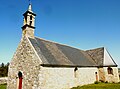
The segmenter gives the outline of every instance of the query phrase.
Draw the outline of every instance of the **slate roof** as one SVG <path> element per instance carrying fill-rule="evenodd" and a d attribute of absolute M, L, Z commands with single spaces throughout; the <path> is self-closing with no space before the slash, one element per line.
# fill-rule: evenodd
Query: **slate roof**
<path fill-rule="evenodd" d="M 86 51 L 93 60 L 98 66 L 117 66 L 117 65 L 111 56 L 108 51 L 103 47 L 94 49 L 88 50 L 86 50 Z M 107 55 L 109 56 L 110 57 L 106 59 L 105 55 Z M 106 54 L 106 50 L 107 52 L 107 54 Z"/>
<path fill-rule="evenodd" d="M 112 58 L 109 53 L 108 53 L 110 57 L 110 60 L 112 64 L 113 65 L 109 65 L 109 62 L 105 66 L 104 47 L 88 50 L 86 50 L 86 51 L 75 48 L 65 45 L 53 42 L 46 40 L 36 37 L 33 39 L 34 38 L 29 38 L 30 41 L 36 51 L 38 55 L 42 61 L 42 66 L 50 66 L 57 67 L 55 66 L 65 67 L 63 66 L 73 67 L 77 66 L 82 67 L 92 67 L 109 66 L 117 66 L 117 65 Z M 109 60 L 108 58 L 107 61 L 110 61 Z"/>
<path fill-rule="evenodd" d="M 35 37 L 34 39 L 30 38 L 29 39 L 35 49 L 37 53 L 41 59 L 42 60 L 42 64 L 40 65 L 47 66 L 72 66 L 70 67 L 74 66 L 85 67 L 90 67 L 97 66 L 95 62 L 93 60 L 85 51 L 78 49 L 68 46 L 53 42 L 49 41 L 39 38 Z"/>
<path fill-rule="evenodd" d="M 86 50 L 86 51 L 97 65 L 99 66 L 103 66 L 104 54 L 104 47 L 100 47 L 102 48 L 90 49 L 92 50 Z"/>

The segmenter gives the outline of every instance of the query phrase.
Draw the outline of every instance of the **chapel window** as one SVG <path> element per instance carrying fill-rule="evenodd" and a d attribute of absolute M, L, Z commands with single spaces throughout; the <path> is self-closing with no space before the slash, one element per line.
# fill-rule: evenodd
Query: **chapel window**
<path fill-rule="evenodd" d="M 30 20 L 32 20 L 32 16 L 30 16 Z"/>
<path fill-rule="evenodd" d="M 32 21 L 30 21 L 30 27 L 32 25 Z"/>
<path fill-rule="evenodd" d="M 32 24 L 32 14 L 30 17 L 30 27 Z"/>
<path fill-rule="evenodd" d="M 74 73 L 75 79 L 77 76 L 77 72 L 78 68 L 76 67 L 75 66 Z"/>
<path fill-rule="evenodd" d="M 108 74 L 113 74 L 113 69 L 110 67 L 108 67 L 107 72 L 108 70 Z"/>

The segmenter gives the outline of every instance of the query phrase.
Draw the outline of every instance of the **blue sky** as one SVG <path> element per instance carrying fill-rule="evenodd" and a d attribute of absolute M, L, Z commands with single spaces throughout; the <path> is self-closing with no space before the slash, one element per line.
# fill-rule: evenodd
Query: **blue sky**
<path fill-rule="evenodd" d="M 116 62 L 119 66 L 120 68 L 120 0 L 32 0 L 33 11 L 37 14 L 36 19 L 36 24 L 35 35 L 42 38 L 69 45 L 78 48 L 85 50 L 90 49 L 101 47 L 106 47 Z M 3 62 L 5 63 L 10 61 L 20 41 L 22 35 L 22 31 L 21 28 L 23 24 L 23 18 L 22 14 L 27 10 L 29 4 L 28 0 L 0 0 L 0 63 Z"/>

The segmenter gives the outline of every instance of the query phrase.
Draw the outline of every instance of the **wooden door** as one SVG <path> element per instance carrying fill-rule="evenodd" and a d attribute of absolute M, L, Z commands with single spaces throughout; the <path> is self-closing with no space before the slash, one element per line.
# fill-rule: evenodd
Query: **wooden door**
<path fill-rule="evenodd" d="M 22 89 L 22 74 L 19 70 L 18 76 L 19 78 L 19 82 L 18 89 Z"/>

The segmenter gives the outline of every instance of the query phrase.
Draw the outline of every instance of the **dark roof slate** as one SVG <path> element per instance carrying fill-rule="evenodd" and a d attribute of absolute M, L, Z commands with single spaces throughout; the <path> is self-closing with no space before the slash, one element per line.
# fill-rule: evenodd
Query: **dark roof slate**
<path fill-rule="evenodd" d="M 108 60 L 108 57 L 107 60 L 105 59 L 105 55 L 104 51 L 105 53 L 105 48 L 103 47 L 100 48 L 92 49 L 90 50 L 86 50 L 86 51 L 88 54 L 98 66 L 111 66 L 117 66 L 117 65 L 111 56 L 107 50 L 107 52 L 109 55 L 111 59 L 111 60 L 110 59 Z M 108 61 L 113 61 L 112 62 L 112 65 L 111 65 Z M 106 64 L 108 65 L 106 65 L 105 61 L 107 61 L 108 63 Z"/>
<path fill-rule="evenodd" d="M 86 51 L 97 65 L 99 66 L 103 66 L 104 54 L 104 47 L 100 47 L 102 48 L 90 49 L 92 50 L 86 50 Z"/>
<path fill-rule="evenodd" d="M 92 66 L 97 66 L 95 62 L 92 59 L 85 51 L 78 49 L 68 46 L 53 42 L 49 41 L 39 38 L 35 37 L 34 39 L 30 38 L 29 39 L 36 51 L 42 61 L 42 64 L 47 65 L 66 66 L 89 66 L 87 67 Z"/>

